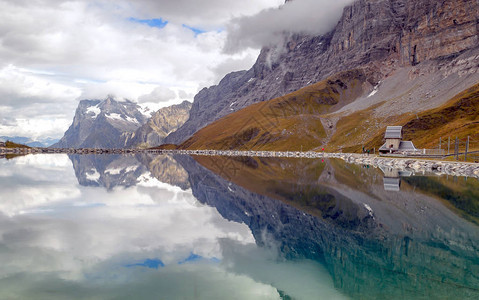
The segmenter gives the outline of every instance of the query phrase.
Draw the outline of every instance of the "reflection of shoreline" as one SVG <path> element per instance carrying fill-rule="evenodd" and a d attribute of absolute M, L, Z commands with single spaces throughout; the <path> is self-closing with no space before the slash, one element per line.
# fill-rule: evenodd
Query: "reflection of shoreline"
<path fill-rule="evenodd" d="M 26 155 L 31 153 L 36 154 L 40 153 L 47 154 L 59 153 L 85 155 L 85 154 L 100 155 L 134 155 L 138 154 L 143 155 L 183 155 L 237 157 L 258 157 L 281 158 L 304 158 L 313 159 L 336 158 L 341 159 L 349 163 L 365 165 L 372 165 L 377 167 L 384 166 L 392 166 L 399 169 L 409 168 L 418 171 L 432 172 L 441 175 L 465 176 L 479 178 L 479 163 L 472 163 L 456 161 L 455 162 L 438 160 L 425 160 L 414 158 L 379 157 L 352 153 L 339 153 L 288 151 L 256 151 L 252 150 L 248 151 L 232 150 L 175 150 L 153 149 L 126 149 L 122 148 L 116 149 L 82 148 L 77 149 L 61 148 L 0 148 L 0 154 L 11 153 L 22 153 L 19 155 Z"/>

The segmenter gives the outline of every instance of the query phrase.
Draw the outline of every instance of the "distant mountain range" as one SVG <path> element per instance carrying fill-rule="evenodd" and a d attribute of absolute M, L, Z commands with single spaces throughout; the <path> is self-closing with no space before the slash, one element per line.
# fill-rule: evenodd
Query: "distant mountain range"
<path fill-rule="evenodd" d="M 32 147 L 48 147 L 59 141 L 58 139 L 49 138 L 41 139 L 40 141 L 36 141 L 30 138 L 26 137 L 22 137 L 16 136 L 12 137 L 6 136 L 0 136 L 0 141 L 10 141 L 15 143 L 20 144 L 26 145 Z"/>

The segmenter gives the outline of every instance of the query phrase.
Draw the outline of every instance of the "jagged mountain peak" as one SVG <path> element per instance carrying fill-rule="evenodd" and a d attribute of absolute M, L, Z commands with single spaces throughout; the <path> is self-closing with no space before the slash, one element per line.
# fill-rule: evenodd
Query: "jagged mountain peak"
<path fill-rule="evenodd" d="M 110 96 L 103 100 L 81 100 L 76 111 L 72 124 L 60 141 L 51 147 L 62 147 L 67 148 L 72 147 L 76 148 L 81 147 L 92 147 L 115 148 L 124 147 L 129 139 L 137 129 L 148 121 L 148 116 L 140 106 L 136 103 L 128 100 L 120 101 Z"/>
<path fill-rule="evenodd" d="M 191 106 L 191 102 L 185 101 L 179 104 L 163 108 L 155 112 L 132 101 L 128 100 L 118 100 L 110 96 L 102 100 L 97 99 L 80 101 L 72 124 L 60 141 L 52 146 L 60 148 L 118 148 L 143 146 L 156 146 L 162 143 L 166 136 L 177 129 L 188 119 Z"/>

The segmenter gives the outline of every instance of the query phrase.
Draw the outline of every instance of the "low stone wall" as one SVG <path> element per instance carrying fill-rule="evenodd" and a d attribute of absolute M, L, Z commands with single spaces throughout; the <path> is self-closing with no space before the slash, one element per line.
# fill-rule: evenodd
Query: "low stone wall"
<path fill-rule="evenodd" d="M 367 156 L 355 154 L 347 154 L 335 153 L 331 154 L 327 153 L 325 157 L 337 158 L 342 159 L 349 163 L 365 165 L 370 165 L 380 167 L 388 167 L 400 170 L 426 173 L 424 172 L 433 173 L 439 175 L 463 176 L 479 178 L 479 163 L 455 162 L 432 160 L 427 160 L 404 158 L 391 158 L 372 156 Z"/>
<path fill-rule="evenodd" d="M 21 154 L 50 153 L 87 154 L 132 154 L 139 153 L 162 154 L 196 155 L 209 156 L 240 156 L 263 157 L 279 157 L 302 158 L 334 158 L 341 159 L 349 163 L 365 165 L 369 165 L 377 167 L 388 167 L 396 169 L 417 172 L 426 172 L 441 175 L 463 176 L 479 178 L 479 163 L 454 162 L 434 160 L 428 160 L 405 158 L 380 157 L 372 155 L 368 156 L 366 155 L 347 153 L 335 153 L 287 151 L 248 151 L 226 150 L 171 150 L 143 149 L 64 149 L 35 148 L 21 149 L 0 149 L 0 154 L 17 153 Z"/>

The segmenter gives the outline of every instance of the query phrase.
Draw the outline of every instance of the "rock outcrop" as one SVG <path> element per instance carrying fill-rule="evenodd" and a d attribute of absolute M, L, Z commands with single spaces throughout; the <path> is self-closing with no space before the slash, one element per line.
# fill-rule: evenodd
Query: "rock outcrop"
<path fill-rule="evenodd" d="M 461 0 L 457 1 L 447 0 L 442 1 L 426 0 L 413 1 L 409 0 L 359 0 L 344 9 L 343 15 L 333 30 L 322 36 L 315 36 L 296 34 L 286 37 L 283 44 L 263 49 L 253 67 L 249 70 L 229 74 L 216 86 L 204 89 L 196 95 L 189 119 L 181 128 L 167 137 L 165 142 L 178 144 L 184 141 L 199 129 L 232 112 L 257 102 L 271 99 L 294 91 L 339 72 L 361 67 L 375 75 L 370 82 L 374 85 L 397 70 L 413 66 L 420 67 L 422 63 L 434 61 L 443 66 L 460 54 L 468 50 L 477 48 L 479 43 L 478 35 L 479 3 L 475 1 Z"/>
<path fill-rule="evenodd" d="M 185 101 L 180 104 L 163 108 L 154 113 L 147 123 L 140 127 L 133 135 L 131 139 L 127 142 L 127 146 L 131 148 L 141 147 L 146 148 L 160 145 L 169 134 L 175 131 L 187 121 L 189 117 L 189 113 L 192 105 L 191 102 Z"/>
<path fill-rule="evenodd" d="M 76 111 L 72 125 L 65 133 L 64 137 L 57 143 L 51 146 L 54 148 L 124 148 L 136 130 L 146 123 L 150 115 L 146 112 L 137 104 L 128 100 L 121 102 L 116 100 L 109 96 L 106 100 L 81 100 Z"/>

